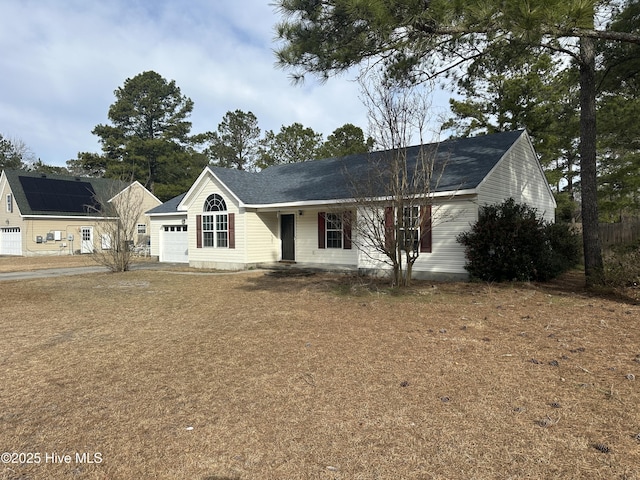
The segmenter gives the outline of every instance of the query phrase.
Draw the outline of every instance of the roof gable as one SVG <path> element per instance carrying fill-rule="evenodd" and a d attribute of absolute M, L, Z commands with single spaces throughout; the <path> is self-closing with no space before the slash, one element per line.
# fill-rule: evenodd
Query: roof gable
<path fill-rule="evenodd" d="M 145 195 L 149 197 L 155 201 L 159 204 L 161 204 L 161 201 L 143 185 L 139 181 L 135 181 L 118 192 L 111 198 L 107 201 L 112 202 L 120 196 L 124 195 L 127 191 L 135 189 L 140 189 L 143 193 Z"/>

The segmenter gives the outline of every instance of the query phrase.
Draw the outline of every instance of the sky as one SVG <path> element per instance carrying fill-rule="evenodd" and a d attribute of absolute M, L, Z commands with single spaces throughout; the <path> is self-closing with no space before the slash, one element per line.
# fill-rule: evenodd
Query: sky
<path fill-rule="evenodd" d="M 64 166 L 80 152 L 101 152 L 98 137 L 90 133 L 97 124 L 109 124 L 108 109 L 115 100 L 114 91 L 128 79 L 146 71 L 155 71 L 168 81 L 175 80 L 182 94 L 194 101 L 191 134 L 215 130 L 227 112 L 238 110 L 254 113 L 262 130 L 279 131 L 281 127 L 297 122 L 327 136 L 348 122 L 367 130 L 367 114 L 353 73 L 320 82 L 309 76 L 303 85 L 293 85 L 287 71 L 276 67 L 273 50 L 278 46 L 275 37 L 275 25 L 281 19 L 269 0 L 77 0 L 4 0 L 0 12 L 0 131 L 4 137 L 21 141 L 46 165 Z M 448 100 L 441 94 L 433 102 L 441 110 Z"/>

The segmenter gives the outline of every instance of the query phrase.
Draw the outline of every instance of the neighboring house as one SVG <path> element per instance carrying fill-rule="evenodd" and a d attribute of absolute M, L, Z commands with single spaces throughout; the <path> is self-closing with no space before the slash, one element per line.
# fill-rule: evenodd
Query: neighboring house
<path fill-rule="evenodd" d="M 0 208 L 0 255 L 17 255 L 26 256 L 64 254 L 91 253 L 97 248 L 110 248 L 110 240 L 99 237 L 100 227 L 106 221 L 113 221 L 100 212 L 99 202 L 119 202 L 124 196 L 139 200 L 141 214 L 137 220 L 136 235 L 130 240 L 135 244 L 148 244 L 150 227 L 149 219 L 143 212 L 162 203 L 137 181 L 129 185 L 122 182 L 100 178 L 75 177 L 16 170 L 4 170 L 0 177 L 0 194 L 3 204 Z"/>
<path fill-rule="evenodd" d="M 301 266 L 369 271 L 387 268 L 373 252 L 364 250 L 351 230 L 358 218 L 351 182 L 364 174 L 385 152 L 367 154 L 275 166 L 256 173 L 216 167 L 206 167 L 188 192 L 148 212 L 151 222 L 151 254 L 166 262 L 183 262 L 199 268 L 243 269 L 283 262 L 293 262 Z M 433 216 L 429 233 L 420 231 L 421 253 L 413 268 L 415 278 L 466 278 L 464 247 L 455 241 L 458 234 L 468 229 L 477 220 L 479 206 L 501 202 L 510 197 L 534 207 L 548 221 L 554 221 L 556 204 L 529 137 L 524 130 L 449 141 L 427 146 L 435 154 L 435 171 L 442 171 L 428 201 Z M 420 147 L 410 147 L 407 151 L 409 162 L 414 161 Z"/>

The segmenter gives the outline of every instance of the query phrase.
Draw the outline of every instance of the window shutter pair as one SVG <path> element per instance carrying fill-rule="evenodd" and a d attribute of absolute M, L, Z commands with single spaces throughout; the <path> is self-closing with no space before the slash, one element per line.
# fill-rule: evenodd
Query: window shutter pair
<path fill-rule="evenodd" d="M 343 214 L 343 249 L 352 249 L 352 211 L 345 211 Z M 318 212 L 318 249 L 326 249 L 326 212 Z"/>
<path fill-rule="evenodd" d="M 228 248 L 235 249 L 235 213 L 228 213 Z M 196 244 L 197 248 L 202 248 L 202 215 L 196 215 Z"/>
<path fill-rule="evenodd" d="M 432 209 L 431 205 L 425 205 L 420 207 L 420 216 L 421 220 L 420 229 L 420 253 L 432 253 Z M 385 207 L 384 225 L 385 229 L 385 237 L 386 247 L 388 250 L 392 248 L 395 242 L 395 230 L 394 207 Z"/>

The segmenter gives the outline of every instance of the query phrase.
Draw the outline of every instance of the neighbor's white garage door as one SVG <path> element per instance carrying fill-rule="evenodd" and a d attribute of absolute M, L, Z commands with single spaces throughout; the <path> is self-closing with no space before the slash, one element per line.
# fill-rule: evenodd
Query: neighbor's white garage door
<path fill-rule="evenodd" d="M 20 227 L 2 227 L 0 230 L 0 255 L 22 255 L 22 244 Z"/>
<path fill-rule="evenodd" d="M 188 234 L 186 225 L 170 225 L 161 227 L 160 234 L 160 242 L 159 261 L 173 263 L 188 263 Z"/>

